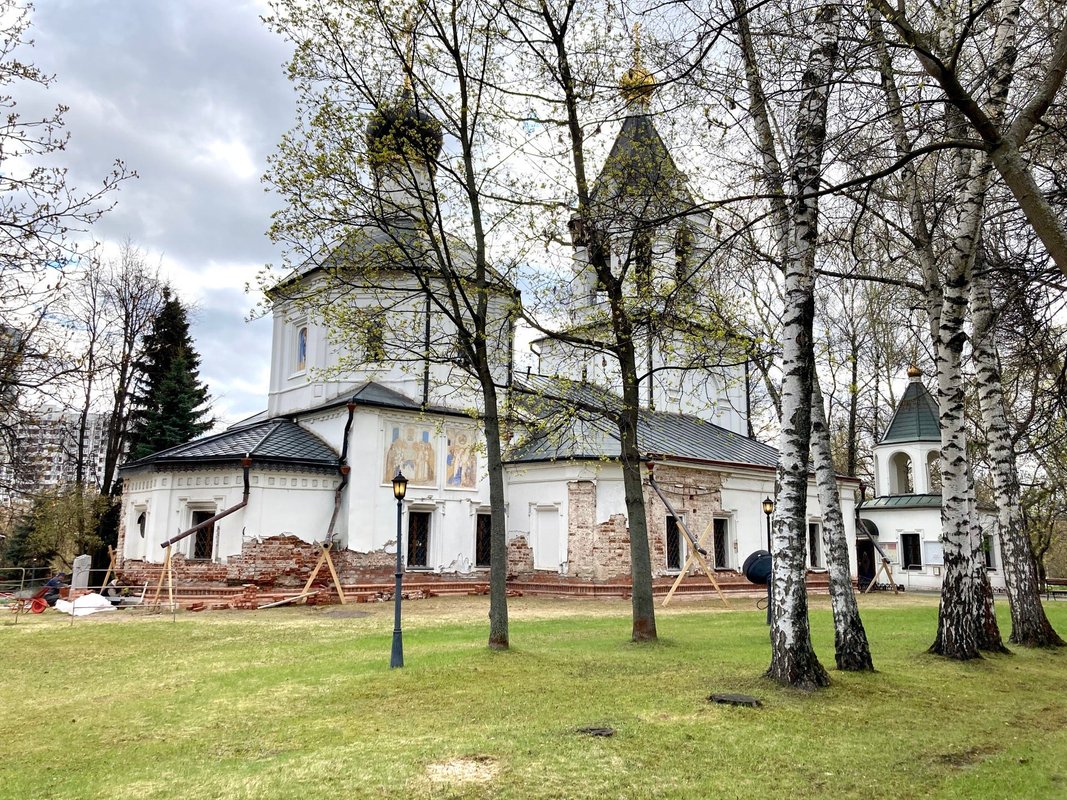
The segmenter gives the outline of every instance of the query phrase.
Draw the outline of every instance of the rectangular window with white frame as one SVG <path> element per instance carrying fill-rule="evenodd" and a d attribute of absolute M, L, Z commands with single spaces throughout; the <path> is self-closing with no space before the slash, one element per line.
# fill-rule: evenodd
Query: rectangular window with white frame
<path fill-rule="evenodd" d="M 902 533 L 900 537 L 901 565 L 903 569 L 908 570 L 918 571 L 923 569 L 922 550 L 921 536 L 917 533 Z"/>
<path fill-rule="evenodd" d="M 822 530 L 820 522 L 808 521 L 808 552 L 810 569 L 821 569 L 824 565 L 822 554 Z"/>
<path fill-rule="evenodd" d="M 412 569 L 430 569 L 430 564 L 429 554 L 432 523 L 432 512 L 412 510 L 408 514 L 407 568 Z"/>
<path fill-rule="evenodd" d="M 685 558 L 685 545 L 683 539 L 684 534 L 678 519 L 672 515 L 666 515 L 665 520 L 665 546 L 666 568 L 671 571 L 681 571 Z"/>

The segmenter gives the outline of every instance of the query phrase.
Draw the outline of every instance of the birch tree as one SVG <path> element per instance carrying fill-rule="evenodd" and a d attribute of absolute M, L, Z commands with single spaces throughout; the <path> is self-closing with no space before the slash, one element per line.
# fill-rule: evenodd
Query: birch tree
<path fill-rule="evenodd" d="M 1041 588 L 1036 563 L 1025 528 L 1015 450 L 1010 430 L 995 341 L 995 314 L 991 294 L 982 270 L 978 270 L 972 280 L 970 298 L 973 322 L 972 346 L 978 374 L 976 382 L 989 455 L 992 460 L 992 477 L 998 512 L 998 525 L 1005 579 L 1012 619 L 1011 643 L 1030 647 L 1052 647 L 1065 645 L 1048 620 L 1041 603 Z"/>
<path fill-rule="evenodd" d="M 1063 273 L 1067 275 L 1067 229 L 1046 198 L 1024 154 L 1024 149 L 1031 132 L 1039 125 L 1059 92 L 1067 72 L 1067 17 L 1059 7 L 1052 12 L 1051 38 L 1047 42 L 1047 60 L 1042 67 L 1040 76 L 1027 90 L 1026 101 L 1012 120 L 1004 119 L 1003 98 L 996 90 L 983 98 L 985 83 L 979 82 L 968 88 L 960 57 L 974 33 L 987 26 L 996 28 L 1008 38 L 1002 40 L 1007 47 L 994 58 L 994 69 L 1000 69 L 1008 60 L 1004 76 L 1009 78 L 1018 51 L 1014 33 L 1022 7 L 1021 0 L 984 3 L 969 12 L 953 31 L 945 26 L 955 24 L 951 9 L 938 9 L 931 28 L 927 30 L 903 4 L 894 5 L 884 0 L 875 0 L 874 6 L 897 32 L 902 42 L 913 52 L 924 71 L 937 82 L 946 101 L 956 108 L 983 141 L 992 165 L 1009 189 L 1051 258 Z M 990 14 L 998 15 L 991 24 L 986 18 Z M 1035 7 L 1034 12 L 1040 14 L 1043 9 Z"/>
<path fill-rule="evenodd" d="M 929 214 L 915 190 L 913 173 L 906 172 L 916 246 L 923 271 L 932 330 L 937 332 L 943 437 L 958 439 L 942 451 L 943 513 L 960 525 L 963 518 L 974 517 L 967 505 L 973 504 L 973 487 L 968 491 L 955 473 L 946 478 L 945 472 L 966 467 L 966 443 L 961 414 L 962 390 L 957 387 L 951 395 L 946 387 L 959 381 L 958 365 L 967 335 L 963 327 L 963 312 L 969 302 L 975 301 L 973 353 L 979 368 L 979 383 L 986 434 L 995 450 L 994 467 L 1000 513 L 1005 524 L 1004 561 L 1013 615 L 1013 629 L 1020 627 L 1020 640 L 1042 641 L 1047 624 L 1031 582 L 1026 577 L 1033 571 L 1019 537 L 1012 533 L 1011 487 L 1013 454 L 1003 429 L 1003 420 L 994 408 L 1002 391 L 988 328 L 990 321 L 984 270 L 973 270 L 981 234 L 992 166 L 999 165 L 998 156 L 978 153 L 969 157 L 957 156 L 959 183 L 964 189 L 948 239 L 952 246 L 948 261 L 950 269 L 942 288 L 935 269 L 931 230 L 919 217 Z M 982 20 L 986 6 L 965 22 L 956 20 L 947 10 L 938 20 L 939 39 L 930 43 L 939 53 L 954 52 L 951 63 L 957 77 L 962 76 L 967 65 L 985 114 L 992 125 L 1006 125 L 1010 110 L 1009 91 L 1018 72 L 1021 2 L 1012 0 L 996 5 L 992 19 Z M 978 648 L 997 651 L 1003 648 L 992 612 L 992 600 L 987 577 L 977 550 L 980 534 L 972 524 L 970 534 L 974 560 L 969 564 L 979 596 L 972 601 L 971 611 L 976 617 L 977 646 L 948 641 L 939 633 L 933 650 L 960 658 L 975 657 Z M 903 117 L 888 53 L 872 20 L 883 65 L 883 79 L 900 155 L 907 151 L 903 131 Z M 1010 127 L 1020 133 L 1040 103 L 1032 93 Z M 963 614 L 957 597 L 943 593 L 943 616 L 946 603 L 955 609 L 952 616 Z M 952 131 L 958 139 L 964 125 L 960 121 Z M 964 535 L 960 529 L 950 525 L 957 541 Z M 955 106 L 951 104 L 945 118 L 951 121 Z M 1047 80 L 1037 94 L 1048 90 Z M 953 582 L 960 573 L 952 567 Z"/>
<path fill-rule="evenodd" d="M 784 684 L 808 688 L 828 685 L 829 679 L 811 647 L 805 583 L 805 549 L 806 507 L 813 382 L 814 265 L 818 222 L 818 199 L 831 77 L 837 60 L 841 10 L 835 5 L 824 5 L 817 10 L 812 33 L 813 44 L 802 80 L 803 93 L 797 115 L 794 160 L 791 165 L 790 226 L 784 252 L 785 304 L 782 334 L 782 412 L 772 550 L 774 562 L 773 580 L 772 657 L 768 675 Z"/>
<path fill-rule="evenodd" d="M 804 92 L 796 122 L 792 207 L 786 203 L 785 173 L 780 161 L 747 9 L 742 0 L 733 2 L 749 100 L 749 110 L 763 167 L 762 176 L 770 201 L 772 251 L 779 251 L 786 278 L 786 318 L 781 335 L 783 371 L 781 419 L 782 426 L 774 543 L 775 579 L 786 574 L 784 586 L 775 585 L 774 617 L 792 616 L 774 624 L 771 674 L 783 682 L 820 684 L 825 677 L 808 641 L 804 579 L 806 512 L 809 447 L 816 466 L 835 629 L 835 652 L 838 669 L 861 670 L 873 668 L 867 639 L 852 589 L 847 546 L 822 397 L 814 367 L 814 303 L 818 200 L 810 195 L 818 192 L 831 78 L 836 60 L 840 10 L 832 5 L 821 8 L 815 17 L 819 36 L 811 52 L 803 81 Z M 779 592 L 791 598 L 780 613 Z M 807 430 L 800 430 L 806 405 L 808 410 Z M 807 367 L 796 362 L 806 350 Z M 808 395 L 803 400 L 798 394 L 806 385 Z M 791 406 L 783 401 L 793 392 Z"/>

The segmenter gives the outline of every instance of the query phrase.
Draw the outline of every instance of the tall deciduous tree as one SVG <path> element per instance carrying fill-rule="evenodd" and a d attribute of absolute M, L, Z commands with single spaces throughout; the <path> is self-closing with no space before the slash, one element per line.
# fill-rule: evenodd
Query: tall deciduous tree
<path fill-rule="evenodd" d="M 542 113 L 560 129 L 561 152 L 552 155 L 565 165 L 573 184 L 566 188 L 574 203 L 571 227 L 576 247 L 584 252 L 594 294 L 602 293 L 601 314 L 579 327 L 543 331 L 587 353 L 614 361 L 622 403 L 603 411 L 618 431 L 630 548 L 632 624 L 631 636 L 634 641 L 657 640 L 641 448 L 638 435 L 643 373 L 653 379 L 641 356 L 651 362 L 656 328 L 671 329 L 663 317 L 655 318 L 665 307 L 655 288 L 664 284 L 654 273 L 652 252 L 656 229 L 675 217 L 681 177 L 652 127 L 647 108 L 656 84 L 637 56 L 631 69 L 623 75 L 620 88 L 625 107 L 622 133 L 598 181 L 590 171 L 585 131 L 595 123 L 587 114 L 605 65 L 592 55 L 600 44 L 597 15 L 604 11 L 572 0 L 557 4 L 508 2 L 503 5 L 512 25 L 510 33 L 535 83 L 532 96 L 544 104 Z M 692 277 L 692 266 L 683 265 L 679 286 Z M 582 72 L 591 65 L 596 76 Z M 608 71 L 616 63 L 608 59 Z"/>
<path fill-rule="evenodd" d="M 830 81 L 836 58 L 837 10 L 822 11 L 823 33 L 829 37 L 811 54 L 801 109 L 808 117 L 798 116 L 792 208 L 786 198 L 785 171 L 781 167 L 758 55 L 753 40 L 748 10 L 743 0 L 733 0 L 738 38 L 749 97 L 749 110 L 759 152 L 762 179 L 770 199 L 772 249 L 785 269 L 787 286 L 794 292 L 786 298 L 797 303 L 806 292 L 811 306 L 808 318 L 796 321 L 782 332 L 782 352 L 796 358 L 795 348 L 806 342 L 811 360 L 806 377 L 794 372 L 794 377 L 809 381 L 810 434 L 801 446 L 810 446 L 823 516 L 823 529 L 835 629 L 835 656 L 839 670 L 864 670 L 873 668 L 869 646 L 853 592 L 839 490 L 833 466 L 830 437 L 819 380 L 814 368 L 813 337 L 816 227 L 798 242 L 794 238 L 804 233 L 805 226 L 817 226 L 817 199 L 805 196 L 817 190 L 821 166 L 828 88 L 817 81 Z M 803 570 L 804 555 L 803 540 L 806 518 L 803 503 L 799 512 L 800 548 L 799 568 Z M 822 679 L 814 655 L 801 654 L 797 661 L 815 661 L 809 672 L 815 685 Z M 793 477 L 793 491 L 801 491 L 806 499 L 807 460 L 805 451 L 802 465 L 805 484 L 801 489 L 799 473 Z M 784 405 L 781 410 L 783 437 L 799 423 L 797 418 L 786 420 Z M 798 389 L 788 381 L 783 383 L 782 398 Z M 804 273 L 803 284 L 797 279 L 797 273 Z M 792 281 L 788 278 L 791 266 L 795 273 Z M 787 314 L 797 314 L 797 309 L 787 309 Z M 791 342 L 789 337 L 800 337 L 799 342 Z M 806 636 L 805 628 L 796 628 Z"/>
<path fill-rule="evenodd" d="M 106 345 L 101 358 L 106 372 L 105 381 L 111 397 L 103 470 L 100 480 L 100 493 L 105 496 L 110 495 L 118 466 L 127 449 L 131 411 L 130 402 L 137 376 L 137 365 L 145 340 L 162 308 L 164 300 L 163 285 L 158 278 L 158 269 L 149 266 L 146 254 L 127 240 L 122 246 L 117 259 L 104 261 L 99 266 L 104 287 L 108 324 L 105 334 Z"/>
<path fill-rule="evenodd" d="M 768 675 L 783 684 L 808 688 L 825 686 L 830 682 L 811 645 L 805 582 L 805 556 L 806 508 L 814 378 L 813 342 L 815 254 L 818 225 L 818 193 L 821 180 L 829 92 L 837 59 L 840 27 L 840 8 L 832 3 L 818 8 L 812 32 L 813 44 L 802 80 L 803 93 L 797 115 L 790 190 L 789 227 L 784 253 L 785 305 L 782 338 L 782 414 L 772 552 L 774 558 L 772 631 L 772 657 Z"/>
<path fill-rule="evenodd" d="M 0 429 L 10 450 L 19 419 L 17 408 L 24 395 L 48 388 L 51 383 L 78 370 L 71 360 L 61 356 L 63 338 L 49 323 L 48 316 L 66 285 L 66 270 L 74 261 L 71 234 L 86 231 L 108 208 L 108 194 L 130 174 L 119 161 L 97 188 L 82 192 L 67 183 L 66 167 L 55 161 L 67 145 L 69 134 L 64 130 L 66 106 L 58 105 L 52 113 L 39 117 L 25 117 L 19 110 L 16 96 L 21 86 L 48 87 L 54 79 L 19 53 L 29 46 L 30 9 L 13 0 L 0 0 L 0 108 L 3 112 L 0 124 Z"/>
<path fill-rule="evenodd" d="M 1027 95 L 1013 119 L 1003 114 L 1007 88 L 1020 51 L 1016 35 L 1023 0 L 986 3 L 959 13 L 954 7 L 936 8 L 928 28 L 920 18 L 919 10 L 881 0 L 872 4 L 898 33 L 900 40 L 912 50 L 923 69 L 938 83 L 945 99 L 957 109 L 985 144 L 991 167 L 995 168 L 1060 271 L 1067 275 L 1067 229 L 1045 195 L 1024 153 L 1029 136 L 1042 122 L 1067 76 L 1067 18 L 1061 8 L 1053 13 L 1045 41 L 1037 79 L 1022 89 Z M 991 65 L 993 81 L 986 79 L 970 84 L 966 58 L 960 58 L 985 28 L 1006 35 L 1005 48 L 994 53 Z M 987 91 L 990 83 L 999 84 L 1004 91 Z"/>
<path fill-rule="evenodd" d="M 283 1 L 267 23 L 299 45 L 289 68 L 307 114 L 303 123 L 283 141 L 269 177 L 287 199 L 287 208 L 276 216 L 271 236 L 287 245 L 293 265 L 318 263 L 322 252 L 330 253 L 331 268 L 321 282 L 278 294 L 326 323 L 334 340 L 366 343 L 368 332 L 381 336 L 377 347 L 363 348 L 368 355 L 386 348 L 391 361 L 406 361 L 409 368 L 424 370 L 422 404 L 430 400 L 430 366 L 450 367 L 450 380 L 465 388 L 472 379 L 481 400 L 474 414 L 484 426 L 491 512 L 489 648 L 506 650 L 510 642 L 506 594 L 507 558 L 502 453 L 507 375 L 500 367 L 506 361 L 517 296 L 510 279 L 518 255 L 494 246 L 495 231 L 507 217 L 498 198 L 516 190 L 505 179 L 491 133 L 501 63 L 497 5 L 491 1 L 421 2 L 408 10 L 377 0 L 355 0 L 326 7 Z M 378 307 L 345 308 L 337 298 L 370 298 Z M 343 359 L 341 367 L 365 368 L 369 360 L 357 353 Z M 345 256 L 347 241 L 362 251 L 358 262 Z M 395 320 L 404 317 L 422 320 L 412 331 Z M 442 138 L 450 140 L 449 153 L 441 154 Z"/>

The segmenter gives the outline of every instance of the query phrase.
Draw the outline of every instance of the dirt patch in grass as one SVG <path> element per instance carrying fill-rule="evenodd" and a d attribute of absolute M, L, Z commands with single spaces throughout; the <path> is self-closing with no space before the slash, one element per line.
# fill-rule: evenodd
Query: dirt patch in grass
<path fill-rule="evenodd" d="M 484 755 L 471 756 L 452 759 L 444 762 L 430 763 L 426 768 L 427 777 L 433 782 L 455 785 L 470 784 L 483 784 L 492 781 L 496 776 L 499 770 L 499 765 L 492 757 Z"/>
<path fill-rule="evenodd" d="M 959 751 L 934 755 L 934 761 L 939 764 L 959 769 L 967 768 L 975 765 L 998 752 L 999 748 L 988 746 L 978 746 Z"/>

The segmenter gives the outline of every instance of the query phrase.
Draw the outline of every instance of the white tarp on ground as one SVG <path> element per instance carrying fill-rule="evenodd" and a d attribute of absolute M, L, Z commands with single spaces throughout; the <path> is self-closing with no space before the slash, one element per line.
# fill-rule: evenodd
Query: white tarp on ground
<path fill-rule="evenodd" d="M 63 599 L 56 600 L 55 610 L 78 617 L 90 615 L 102 611 L 112 611 L 116 610 L 108 599 L 97 593 L 90 593 L 77 597 L 73 602 Z"/>

